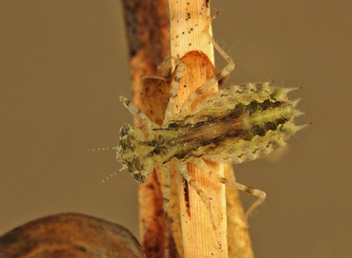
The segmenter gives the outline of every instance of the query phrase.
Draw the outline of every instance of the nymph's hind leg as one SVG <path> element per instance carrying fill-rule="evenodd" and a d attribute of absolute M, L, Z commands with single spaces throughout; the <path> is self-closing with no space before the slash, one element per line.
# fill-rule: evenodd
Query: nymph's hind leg
<path fill-rule="evenodd" d="M 201 158 L 196 161 L 192 162 L 192 163 L 198 167 L 207 171 L 212 178 L 226 185 L 234 187 L 237 189 L 253 195 L 259 198 L 250 206 L 250 208 L 244 213 L 245 219 L 247 219 L 254 209 L 260 205 L 264 201 L 266 197 L 266 193 L 258 189 L 253 188 L 227 179 L 224 177 L 219 176 L 213 173 L 209 168 L 202 158 Z"/>
<path fill-rule="evenodd" d="M 248 219 L 248 216 L 262 203 L 263 203 L 266 197 L 266 193 L 263 191 L 232 181 L 229 180 L 224 177 L 221 177 L 216 175 L 211 172 L 210 171 L 210 176 L 215 179 L 224 184 L 230 186 L 237 188 L 237 189 L 258 197 L 258 198 L 249 208 L 245 213 L 244 215 L 245 219 Z"/>
<path fill-rule="evenodd" d="M 168 104 L 165 114 L 165 118 L 163 122 L 163 126 L 167 125 L 171 119 L 175 116 L 172 110 L 175 102 L 175 98 L 177 97 L 177 90 L 183 73 L 184 67 L 183 63 L 178 59 L 175 60 L 177 66 L 176 71 L 176 73 L 172 89 L 170 93 L 169 103 Z"/>
<path fill-rule="evenodd" d="M 169 165 L 167 166 L 162 166 L 163 172 L 164 170 L 165 180 L 165 189 L 163 199 L 163 208 L 165 213 L 167 213 L 169 204 L 170 190 L 171 176 L 170 175 L 170 167 Z"/>
<path fill-rule="evenodd" d="M 219 72 L 212 78 L 208 80 L 205 84 L 201 85 L 195 92 L 191 93 L 183 104 L 180 111 L 180 115 L 186 115 L 190 113 L 191 105 L 193 101 L 207 89 L 223 78 L 227 76 L 235 67 L 235 65 L 233 61 L 218 44 L 210 34 L 209 31 L 209 27 L 212 21 L 215 17 L 213 17 L 209 24 L 204 31 L 204 34 L 213 45 L 228 63 L 228 65 Z"/>
<path fill-rule="evenodd" d="M 149 129 L 155 128 L 159 128 L 159 126 L 151 121 L 144 113 L 129 100 L 125 97 L 124 96 L 120 96 L 120 100 L 123 104 L 132 114 L 132 115 L 136 117 L 141 125 L 141 126 L 145 126 L 144 125 L 142 121 L 144 121 L 148 128 Z"/>

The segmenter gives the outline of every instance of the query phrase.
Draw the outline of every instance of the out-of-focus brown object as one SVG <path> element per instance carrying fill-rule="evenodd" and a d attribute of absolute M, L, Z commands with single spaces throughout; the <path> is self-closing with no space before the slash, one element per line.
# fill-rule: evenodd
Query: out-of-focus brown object
<path fill-rule="evenodd" d="M 83 258 L 113 257 L 136 258 L 141 258 L 145 256 L 140 245 L 134 236 L 125 228 L 119 225 L 96 218 L 80 214 L 68 213 L 66 214 L 60 214 L 46 217 L 30 222 L 11 231 L 0 237 L 0 257 L 13 258 L 17 257 L 26 258 L 35 258 L 39 257 L 52 258 L 56 257 Z"/>

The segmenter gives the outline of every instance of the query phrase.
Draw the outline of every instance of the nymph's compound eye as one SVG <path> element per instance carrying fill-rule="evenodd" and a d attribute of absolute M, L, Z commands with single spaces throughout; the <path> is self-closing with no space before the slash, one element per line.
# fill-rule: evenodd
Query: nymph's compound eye
<path fill-rule="evenodd" d="M 136 181 L 140 183 L 145 183 L 146 181 L 146 177 L 138 173 L 139 174 L 135 174 L 131 173 L 131 174 Z"/>
<path fill-rule="evenodd" d="M 131 125 L 127 124 L 125 124 L 121 127 L 120 132 L 120 137 L 122 137 L 128 134 L 129 130 L 131 129 Z"/>

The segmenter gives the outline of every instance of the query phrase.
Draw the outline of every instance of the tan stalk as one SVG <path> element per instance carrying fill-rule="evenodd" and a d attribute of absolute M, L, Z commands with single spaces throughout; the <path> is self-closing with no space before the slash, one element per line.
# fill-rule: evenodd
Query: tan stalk
<path fill-rule="evenodd" d="M 228 257 L 227 236 L 226 209 L 225 186 L 211 179 L 207 173 L 188 163 L 188 169 L 190 175 L 209 198 L 216 228 L 216 233 L 214 231 L 208 211 L 205 204 L 191 186 L 185 183 L 185 180 L 179 175 L 179 192 L 181 215 L 184 252 L 184 257 Z M 202 0 L 185 1 L 181 0 L 170 0 L 171 50 L 171 56 L 181 58 L 190 51 L 199 51 L 205 54 L 214 65 L 214 53 L 213 46 L 209 42 L 204 34 L 204 30 L 208 25 L 211 18 L 210 13 L 209 2 Z M 202 69 L 202 63 L 195 59 L 190 62 L 194 65 L 189 67 L 185 66 L 185 71 L 180 83 L 178 95 L 175 101 L 175 110 L 179 109 L 187 96 L 208 80 L 207 76 Z M 215 173 L 222 177 L 224 172 L 222 164 L 212 164 L 208 163 L 209 168 Z M 217 90 L 217 85 L 213 85 L 211 89 L 205 92 L 202 97 L 208 95 Z M 192 75 L 186 76 L 187 70 Z"/>

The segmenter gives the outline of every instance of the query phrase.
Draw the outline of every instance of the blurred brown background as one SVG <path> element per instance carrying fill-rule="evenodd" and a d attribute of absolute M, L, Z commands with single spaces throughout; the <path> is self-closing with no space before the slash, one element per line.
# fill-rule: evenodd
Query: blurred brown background
<path fill-rule="evenodd" d="M 69 0 L 51 1 L 19 1 L 1 0 L 0 5 L 0 90 L 1 147 L 0 162 L 0 235 L 28 221 L 51 214 L 62 212 L 80 212 L 121 224 L 138 236 L 137 184 L 127 172 L 121 173 L 104 183 L 98 183 L 121 167 L 116 163 L 114 151 L 88 152 L 91 148 L 116 146 L 119 138 L 118 132 L 123 123 L 132 123 L 132 117 L 117 99 L 121 94 L 131 97 L 128 62 L 128 48 L 126 44 L 123 15 L 120 1 L 73 1 Z M 215 39 L 235 59 L 236 69 L 231 75 L 230 84 L 254 81 L 275 80 L 277 86 L 305 87 L 291 94 L 291 98 L 305 97 L 298 107 L 308 115 L 297 119 L 297 124 L 314 123 L 291 138 L 290 152 L 276 163 L 260 160 L 234 166 L 238 182 L 264 190 L 268 196 L 267 201 L 250 218 L 251 234 L 256 257 L 352 257 L 351 187 L 352 171 L 351 131 L 352 55 L 352 2 L 348 0 L 333 1 L 325 0 L 276 0 L 224 1 L 214 0 L 211 5 L 221 11 L 213 26 Z M 221 69 L 227 63 L 217 54 L 217 68 Z M 242 194 L 246 207 L 255 199 Z"/>

